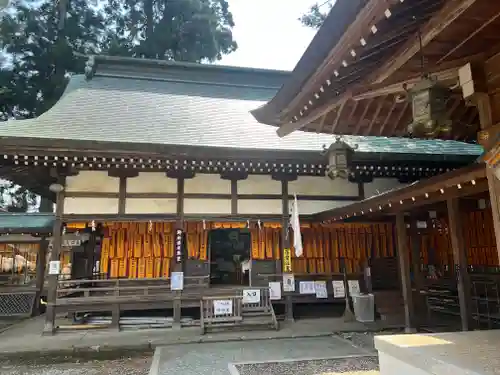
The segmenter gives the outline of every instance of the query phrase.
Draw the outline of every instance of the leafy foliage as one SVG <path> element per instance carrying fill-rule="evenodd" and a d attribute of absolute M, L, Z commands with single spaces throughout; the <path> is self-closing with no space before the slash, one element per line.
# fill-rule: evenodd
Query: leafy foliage
<path fill-rule="evenodd" d="M 316 29 L 320 28 L 334 4 L 335 0 L 327 0 L 323 2 L 315 4 L 309 8 L 308 12 L 303 15 L 299 19 L 303 25 Z"/>
<path fill-rule="evenodd" d="M 209 62 L 221 59 L 223 55 L 233 52 L 237 47 L 232 35 L 233 19 L 226 0 L 97 0 L 94 4 L 87 0 L 14 0 L 0 19 L 0 58 L 6 61 L 0 61 L 0 120 L 35 118 L 50 109 L 60 98 L 71 74 L 84 72 L 85 60 L 79 56 L 93 54 L 103 54 L 196 62 Z M 11 192 L 13 202 L 21 202 L 24 198 L 23 191 L 10 185 L 0 190 L 1 194 Z"/>
<path fill-rule="evenodd" d="M 9 212 L 26 212 L 36 207 L 37 203 L 37 196 L 33 193 L 26 189 L 12 183 L 4 182 L 0 187 L 0 208 L 1 208 Z"/>

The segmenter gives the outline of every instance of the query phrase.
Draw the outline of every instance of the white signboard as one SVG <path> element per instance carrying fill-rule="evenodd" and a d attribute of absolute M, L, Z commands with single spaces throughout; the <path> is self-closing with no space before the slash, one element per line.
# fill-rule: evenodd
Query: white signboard
<path fill-rule="evenodd" d="M 300 282 L 299 283 L 299 293 L 302 294 L 315 294 L 315 285 L 314 281 L 302 281 Z"/>
<path fill-rule="evenodd" d="M 357 280 L 348 280 L 348 282 L 349 292 L 351 296 L 354 295 L 358 295 L 360 294 L 360 290 L 359 281 Z"/>
<path fill-rule="evenodd" d="M 260 301 L 260 297 L 261 297 L 259 289 L 247 289 L 243 291 L 243 303 L 246 304 L 252 304 L 259 303 Z"/>
<path fill-rule="evenodd" d="M 343 280 L 333 280 L 332 283 L 334 298 L 345 298 L 346 296 L 344 282 Z"/>
<path fill-rule="evenodd" d="M 269 282 L 270 298 L 270 300 L 281 300 L 282 297 L 281 292 L 281 283 L 279 282 Z"/>
<path fill-rule="evenodd" d="M 294 275 L 292 274 L 283 274 L 283 291 L 286 292 L 294 292 L 295 290 L 295 282 Z"/>
<path fill-rule="evenodd" d="M 171 275 L 171 289 L 172 291 L 176 291 L 183 290 L 183 272 L 172 272 Z"/>
<path fill-rule="evenodd" d="M 326 285 L 326 281 L 315 281 L 315 288 L 316 298 L 321 299 L 323 299 L 328 298 L 328 294 Z"/>
<path fill-rule="evenodd" d="M 49 264 L 49 275 L 59 275 L 60 273 L 60 261 L 50 261 Z"/>
<path fill-rule="evenodd" d="M 214 316 L 227 315 L 232 315 L 233 311 L 233 307 L 232 300 L 214 300 L 213 303 Z"/>

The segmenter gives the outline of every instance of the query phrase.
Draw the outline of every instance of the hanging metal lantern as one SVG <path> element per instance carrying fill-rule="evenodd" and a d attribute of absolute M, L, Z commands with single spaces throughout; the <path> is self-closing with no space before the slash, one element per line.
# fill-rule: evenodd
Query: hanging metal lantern
<path fill-rule="evenodd" d="M 336 141 L 327 148 L 323 144 L 323 155 L 326 155 L 328 159 L 328 164 L 326 170 L 326 174 L 329 178 L 333 180 L 339 178 L 347 179 L 349 175 L 351 162 L 354 151 L 359 146 L 355 145 L 356 146 L 352 147 L 348 144 L 342 140 L 342 137 L 336 137 Z"/>
<path fill-rule="evenodd" d="M 417 137 L 432 138 L 445 134 L 450 133 L 452 129 L 452 122 L 447 116 L 447 112 L 446 103 L 450 95 L 450 90 L 446 87 L 442 86 L 437 82 L 429 78 L 424 78 L 408 91 L 410 101 L 412 105 L 413 119 L 413 123 L 408 126 L 408 133 Z"/>

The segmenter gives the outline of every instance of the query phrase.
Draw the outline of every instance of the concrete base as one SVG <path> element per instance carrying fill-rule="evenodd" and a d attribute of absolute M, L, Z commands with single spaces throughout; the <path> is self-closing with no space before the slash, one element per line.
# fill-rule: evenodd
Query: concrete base
<path fill-rule="evenodd" d="M 375 346 L 379 353 L 380 375 L 398 375 L 402 374 L 411 375 L 498 375 L 500 367 L 500 356 L 498 352 L 500 345 L 500 330 L 487 331 L 463 332 L 456 333 L 379 336 L 375 338 Z"/>

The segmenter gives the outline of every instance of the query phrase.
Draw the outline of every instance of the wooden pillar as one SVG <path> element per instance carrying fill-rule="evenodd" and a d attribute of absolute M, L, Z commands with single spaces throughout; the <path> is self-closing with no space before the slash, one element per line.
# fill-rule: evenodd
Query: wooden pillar
<path fill-rule="evenodd" d="M 496 240 L 496 244 L 499 262 L 500 260 L 500 181 L 495 175 L 493 169 L 487 166 L 486 169 L 487 176 L 489 187 L 490 198 L 491 206 L 493 217 L 494 228 Z"/>
<path fill-rule="evenodd" d="M 60 261 L 60 256 L 62 244 L 62 226 L 63 224 L 62 217 L 64 210 L 64 205 L 65 193 L 64 189 L 65 185 L 65 178 L 61 177 L 58 177 L 58 183 L 63 187 L 62 191 L 56 192 L 56 206 L 53 230 L 52 250 L 51 252 L 50 261 Z M 59 275 L 48 275 L 48 285 L 47 304 L 46 319 L 43 334 L 53 334 L 55 331 L 55 310 L 54 305 L 56 301 Z"/>
<path fill-rule="evenodd" d="M 404 219 L 404 213 L 402 211 L 396 215 L 396 224 L 397 250 L 401 280 L 405 314 L 405 331 L 410 332 L 414 331 L 414 308 L 410 272 L 410 267 L 409 250 L 407 245 L 406 226 Z"/>
<path fill-rule="evenodd" d="M 477 107 L 479 115 L 480 125 L 481 130 L 478 134 L 478 143 L 487 149 L 493 146 L 492 142 L 495 140 L 497 135 L 500 130 L 500 124 L 495 124 L 492 111 L 491 104 L 492 97 L 486 92 L 477 92 L 472 95 L 473 102 Z M 496 242 L 499 261 L 500 259 L 500 184 L 498 180 L 494 175 L 493 170 L 487 166 L 486 168 L 493 219 L 494 226 L 496 237 Z M 476 70 L 472 76 L 475 85 L 479 80 L 479 87 L 486 86 L 486 76 L 482 70 L 485 67 L 482 67 L 479 75 Z"/>
<path fill-rule="evenodd" d="M 41 239 L 39 245 L 39 249 L 36 262 L 36 294 L 35 301 L 33 309 L 33 315 L 38 315 L 40 306 L 40 299 L 43 291 L 45 279 L 45 274 L 47 257 L 47 253 L 49 242 L 44 235 Z"/>
<path fill-rule="evenodd" d="M 471 321 L 471 311 L 470 307 L 471 299 L 470 280 L 467 268 L 467 260 L 465 242 L 463 235 L 463 228 L 459 206 L 459 202 L 458 198 L 450 199 L 447 200 L 447 204 L 449 224 L 449 231 L 450 235 L 457 282 L 461 321 L 463 331 L 468 331 L 470 328 L 469 322 Z"/>
<path fill-rule="evenodd" d="M 290 241 L 289 224 L 290 226 L 289 217 L 290 214 L 289 209 L 289 193 L 288 184 L 289 180 L 285 178 L 281 179 L 282 189 L 282 222 L 281 241 L 282 245 L 280 250 L 281 254 L 280 259 L 282 259 L 276 262 L 276 266 L 279 274 L 283 274 L 283 265 L 282 261 L 284 253 L 284 248 L 290 248 L 291 244 Z M 294 321 L 293 306 L 292 295 L 288 294 L 284 296 L 285 300 L 285 319 L 288 321 Z"/>
<path fill-rule="evenodd" d="M 184 229 L 184 177 L 178 177 L 177 182 L 177 203 L 176 222 L 175 227 L 176 231 L 179 229 L 183 231 Z M 183 251 L 181 260 L 179 263 L 175 258 L 174 260 L 175 262 L 173 270 L 176 272 L 183 272 L 183 266 L 185 255 L 184 243 L 181 250 Z"/>

